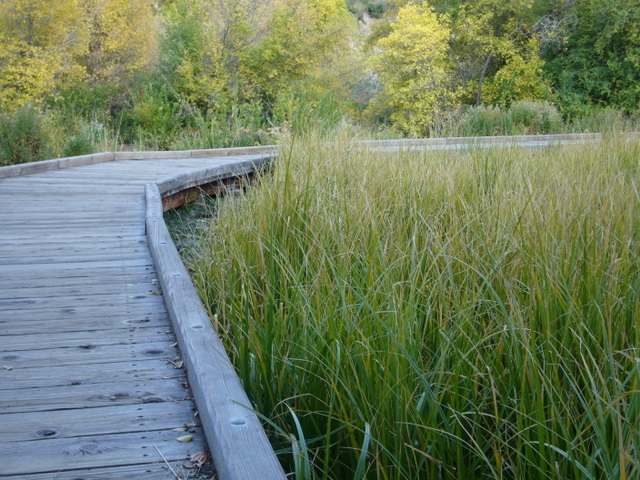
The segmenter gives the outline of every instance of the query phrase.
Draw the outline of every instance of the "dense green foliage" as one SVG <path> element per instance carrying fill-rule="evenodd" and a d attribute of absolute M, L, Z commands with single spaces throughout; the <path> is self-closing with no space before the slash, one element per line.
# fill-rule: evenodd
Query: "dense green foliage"
<path fill-rule="evenodd" d="M 53 138 L 41 138 L 49 154 L 132 146 L 145 149 L 194 148 L 271 143 L 292 132 L 302 132 L 312 128 L 328 129 L 345 122 L 393 135 L 422 136 L 476 132 L 456 123 L 473 107 L 472 115 L 508 111 L 515 102 L 538 102 L 541 116 L 552 105 L 563 115 L 561 130 L 574 130 L 594 122 L 584 120 L 607 108 L 628 116 L 636 115 L 640 99 L 640 5 L 637 0 L 472 0 L 166 0 L 158 2 L 147 0 L 6 0 L 0 3 L 0 112 L 11 116 L 29 104 Z M 518 123 L 494 129 L 490 133 L 522 130 Z M 27 161 L 42 156 L 6 157 L 2 161 Z"/>
<path fill-rule="evenodd" d="M 382 153 L 339 142 L 307 141 L 295 144 L 276 165 L 273 174 L 242 196 L 223 200 L 215 222 L 191 257 L 194 278 L 217 329 L 227 345 L 255 408 L 269 421 L 275 447 L 296 478 L 474 479 L 639 478 L 640 419 L 640 322 L 640 204 L 638 200 L 640 143 L 609 138 L 601 144 L 529 151 L 518 148 L 456 152 Z"/>

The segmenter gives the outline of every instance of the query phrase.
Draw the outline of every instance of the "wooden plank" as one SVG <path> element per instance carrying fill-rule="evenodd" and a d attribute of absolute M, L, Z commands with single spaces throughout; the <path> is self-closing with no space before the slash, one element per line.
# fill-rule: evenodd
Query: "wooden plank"
<path fill-rule="evenodd" d="M 101 227 L 105 227 L 107 222 L 111 222 L 118 221 L 108 227 L 112 228 L 116 223 L 118 227 L 132 228 L 139 224 L 139 220 L 135 219 L 130 219 L 114 216 L 103 216 L 101 219 L 94 216 L 87 216 L 87 218 L 80 218 L 71 210 L 64 219 L 51 219 L 45 218 L 43 219 L 31 218 L 9 221 L 2 221 L 3 228 L 10 228 L 13 230 L 19 230 L 23 227 L 27 227 L 34 228 L 34 227 L 47 228 L 62 227 L 64 223 L 64 229 L 71 227 L 81 227 L 90 228 L 94 227 L 101 231 Z"/>
<path fill-rule="evenodd" d="M 4 250 L 12 249 L 16 247 L 23 247 L 38 246 L 44 249 L 63 249 L 72 247 L 81 248 L 90 247 L 102 249 L 127 245 L 135 245 L 141 247 L 148 248 L 148 244 L 145 235 L 134 235 L 125 237 L 115 238 L 109 235 L 101 235 L 96 233 L 93 235 L 69 236 L 58 235 L 55 240 L 49 239 L 43 239 L 31 237 L 27 237 L 23 239 L 15 240 L 2 239 L 2 243 L 0 247 Z M 1 239 L 3 234 L 0 234 Z"/>
<path fill-rule="evenodd" d="M 15 256 L 8 259 L 4 258 L 0 259 L 0 265 L 4 266 L 15 265 L 39 265 L 73 263 L 90 263 L 94 264 L 98 262 L 115 262 L 122 263 L 122 261 L 142 261 L 147 265 L 151 258 L 149 252 L 142 249 L 135 249 L 114 249 L 106 252 L 84 253 L 79 252 L 75 254 L 66 251 L 48 252 L 26 251 L 20 248 L 12 254 Z"/>
<path fill-rule="evenodd" d="M 170 462 L 158 461 L 160 462 L 141 465 L 103 468 L 79 469 L 61 471 L 42 474 L 30 474 L 27 479 L 22 475 L 1 476 L 5 480 L 131 480 L 135 479 L 146 480 L 175 480 L 174 471 L 181 480 L 206 480 L 215 478 L 210 469 L 200 470 L 188 462 Z"/>
<path fill-rule="evenodd" d="M 81 343 L 77 344 L 46 349 L 22 350 L 5 350 L 0 356 L 0 360 L 4 366 L 9 365 L 16 370 L 23 368 L 46 367 L 50 365 L 63 366 L 69 366 L 111 363 L 122 361 L 142 361 L 150 359 L 174 359 L 179 354 L 174 342 L 130 343 L 102 345 L 96 345 L 93 341 L 92 335 L 87 335 Z"/>
<path fill-rule="evenodd" d="M 150 270 L 153 265 L 146 259 L 141 259 L 121 261 L 115 260 L 107 261 L 85 262 L 66 262 L 63 264 L 52 263 L 31 265 L 22 265 L 18 268 L 11 264 L 0 264 L 0 275 L 10 275 L 23 273 L 36 272 L 40 274 L 45 274 L 49 271 L 59 272 L 63 269 L 73 272 L 77 272 L 80 270 L 87 270 L 91 272 L 99 273 L 105 268 L 118 268 L 122 271 L 130 267 L 148 267 Z M 5 258 L 1 260 L 7 261 Z"/>
<path fill-rule="evenodd" d="M 29 175 L 52 170 L 69 167 L 75 167 L 102 162 L 107 162 L 115 159 L 115 154 L 109 152 L 101 153 L 71 157 L 14 165 L 6 167 L 0 167 L 0 178 L 11 177 L 18 175 Z"/>
<path fill-rule="evenodd" d="M 7 414 L 0 414 L 0 424 L 4 425 L 0 431 L 0 443 L 20 442 L 56 438 L 66 438 L 80 436 L 165 430 L 183 427 L 196 419 L 192 406 L 187 402 L 165 402 L 155 404 L 111 406 L 102 408 L 80 409 Z"/>
<path fill-rule="evenodd" d="M 189 443 L 176 442 L 176 433 L 171 431 L 150 432 L 69 438 L 65 438 L 46 440 L 46 449 L 42 444 L 45 440 L 7 443 L 0 444 L 1 472 L 5 475 L 25 475 L 33 473 L 55 472 L 59 470 L 84 468 L 101 466 L 138 465 L 162 461 L 162 457 L 154 447 L 155 446 L 168 461 L 188 460 L 192 454 L 202 450 L 204 446 L 202 440 L 194 436 L 194 441 Z"/>
<path fill-rule="evenodd" d="M 170 328 L 166 318 L 166 313 L 161 315 L 136 315 L 132 314 L 119 316 L 107 315 L 92 317 L 79 317 L 73 321 L 62 321 L 58 319 L 54 322 L 49 318 L 25 321 L 24 319 L 18 319 L 11 321 L 1 321 L 0 326 L 0 336 L 8 337 L 3 341 L 10 342 L 12 336 L 36 334 L 53 330 L 60 333 L 83 332 L 102 332 L 108 335 L 110 330 L 119 329 L 126 330 L 139 327 L 161 327 Z"/>
<path fill-rule="evenodd" d="M 0 410 L 4 413 L 12 413 L 97 408 L 118 405 L 134 405 L 169 402 L 180 402 L 184 401 L 190 404 L 191 394 L 184 386 L 187 379 L 185 374 L 176 370 L 179 374 L 175 378 L 165 379 L 132 379 L 120 380 L 117 384 L 106 383 L 71 385 L 46 387 L 40 386 L 35 388 L 16 391 L 0 389 Z"/>
<path fill-rule="evenodd" d="M 89 297 L 63 297 L 53 298 L 4 300 L 0 301 L 0 310 L 7 318 L 12 316 L 24 320 L 30 320 L 49 319 L 57 324 L 69 320 L 73 322 L 83 319 L 117 315 L 121 314 L 136 315 L 160 315 L 166 312 L 163 300 L 160 295 L 138 295 L 134 296 L 126 295 L 103 295 L 95 298 Z M 0 325 L 13 321 L 10 319 L 0 319 Z"/>
<path fill-rule="evenodd" d="M 90 296 L 92 297 L 118 295 L 132 296 L 145 295 L 160 295 L 160 290 L 157 284 L 154 284 L 150 281 L 135 283 L 125 283 L 120 281 L 116 283 L 91 284 L 76 282 L 75 285 L 25 285 L 14 288 L 8 288 L 0 286 L 0 301 L 12 299 L 12 300 L 38 298 L 61 297 L 68 297 L 76 295 Z"/>
<path fill-rule="evenodd" d="M 110 363 L 79 365 L 73 369 L 66 366 L 51 365 L 44 367 L 24 368 L 16 367 L 12 370 L 0 368 L 0 390 L 12 390 L 60 386 L 67 386 L 81 384 L 115 383 L 129 379 L 175 378 L 181 375 L 181 371 L 170 364 L 166 359 L 150 359 L 149 360 L 125 361 Z"/>
<path fill-rule="evenodd" d="M 135 285 L 154 285 L 158 282 L 155 273 L 147 270 L 137 273 L 129 269 L 125 272 L 107 272 L 103 271 L 95 275 L 86 274 L 78 276 L 67 276 L 61 275 L 57 276 L 49 275 L 45 277 L 35 274 L 23 276 L 19 278 L 15 275 L 9 278 L 4 277 L 0 277 L 0 289 L 5 290 L 17 289 L 40 288 L 75 288 L 87 285 L 87 279 L 91 278 L 100 285 L 94 287 L 99 289 L 101 285 L 120 284 L 125 287 Z"/>
<path fill-rule="evenodd" d="M 8 230 L 2 233 L 2 238 L 11 239 L 15 239 L 24 238 L 27 234 L 32 237 L 39 236 L 44 239 L 52 239 L 58 237 L 57 229 L 53 228 L 35 225 L 34 226 L 24 225 L 19 230 L 13 231 Z M 114 237 L 128 235 L 136 235 L 144 233 L 144 228 L 140 226 L 126 226 L 118 227 L 110 226 L 100 226 L 99 231 L 100 235 L 109 235 Z M 87 228 L 80 225 L 72 225 L 65 228 L 64 236 L 75 235 L 73 234 L 81 235 L 87 231 Z"/>
<path fill-rule="evenodd" d="M 10 363 L 11 358 L 6 357 L 23 350 L 31 351 L 64 347 L 79 347 L 85 345 L 92 345 L 97 346 L 167 342 L 171 344 L 175 344 L 175 335 L 167 330 L 167 324 L 157 327 L 113 328 L 105 334 L 98 334 L 94 331 L 66 332 L 50 331 L 50 329 L 35 334 L 13 335 L 0 343 L 0 361 L 4 364 Z"/>

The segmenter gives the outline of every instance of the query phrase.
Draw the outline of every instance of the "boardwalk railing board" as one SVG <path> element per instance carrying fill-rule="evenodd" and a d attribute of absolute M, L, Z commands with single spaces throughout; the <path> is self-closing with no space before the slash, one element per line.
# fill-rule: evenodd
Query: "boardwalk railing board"
<path fill-rule="evenodd" d="M 146 189 L 147 214 L 146 221 L 149 244 L 156 266 L 166 302 L 189 378 L 194 397 L 218 474 L 223 479 L 275 479 L 283 480 L 286 476 L 251 405 L 225 349 L 214 330 L 167 229 L 162 216 L 162 193 L 167 194 L 175 193 L 180 186 L 189 187 L 235 176 L 242 176 L 262 168 L 269 160 L 269 156 L 262 156 L 223 166 L 205 169 L 186 175 L 180 175 L 157 184 L 147 184 Z"/>
<path fill-rule="evenodd" d="M 0 178 L 4 178 L 31 174 L 71 167 L 118 160 L 172 159 L 183 158 L 194 158 L 261 154 L 272 154 L 278 152 L 279 146 L 275 145 L 267 146 L 241 147 L 197 150 L 144 152 L 106 152 L 27 163 L 0 167 Z"/>

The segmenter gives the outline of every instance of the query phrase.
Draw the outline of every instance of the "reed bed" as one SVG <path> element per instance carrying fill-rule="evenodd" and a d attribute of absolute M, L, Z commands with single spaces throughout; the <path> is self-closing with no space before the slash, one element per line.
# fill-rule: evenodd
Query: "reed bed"
<path fill-rule="evenodd" d="M 568 479 L 640 479 L 640 144 L 611 136 L 598 145 L 554 147 L 534 151 L 517 148 L 471 149 L 465 151 L 379 153 L 338 138 L 330 142 L 310 136 L 285 147 L 272 172 L 242 196 L 225 198 L 211 227 L 203 234 L 191 265 L 201 296 L 227 346 L 255 409 L 261 415 L 286 468 L 300 479 Z"/>

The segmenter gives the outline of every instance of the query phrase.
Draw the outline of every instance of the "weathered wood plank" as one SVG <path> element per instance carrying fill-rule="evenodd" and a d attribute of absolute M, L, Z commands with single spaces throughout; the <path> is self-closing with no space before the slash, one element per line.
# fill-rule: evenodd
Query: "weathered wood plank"
<path fill-rule="evenodd" d="M 126 296 L 123 300 L 122 296 L 113 295 L 109 296 L 100 296 L 93 299 L 89 297 L 80 297 L 33 299 L 17 299 L 12 304 L 0 306 L 0 311 L 7 317 L 18 318 L 24 320 L 44 320 L 49 319 L 59 325 L 66 320 L 77 321 L 83 319 L 117 315 L 121 314 L 143 316 L 156 314 L 161 315 L 166 312 L 163 299 L 156 295 Z M 13 320 L 0 319 L 0 326 Z M 10 303 L 12 300 L 3 300 Z"/>
<path fill-rule="evenodd" d="M 183 427 L 195 420 L 193 408 L 188 402 L 166 402 L 157 404 L 112 406 L 99 408 L 6 414 L 0 414 L 0 443 L 20 442 L 56 438 L 65 438 L 90 435 L 100 435 L 165 430 Z"/>
<path fill-rule="evenodd" d="M 129 269 L 125 272 L 115 272 L 107 273 L 104 271 L 97 275 L 84 274 L 84 275 L 65 276 L 61 275 L 57 276 L 49 275 L 46 277 L 34 274 L 21 277 L 14 275 L 10 278 L 0 277 L 0 289 L 5 290 L 20 289 L 59 288 L 76 288 L 88 285 L 86 279 L 91 278 L 98 284 L 93 287 L 99 289 L 101 285 L 120 285 L 124 286 L 145 285 L 154 286 L 157 282 L 155 273 L 145 269 L 137 273 Z"/>
<path fill-rule="evenodd" d="M 75 369 L 64 366 L 52 365 L 44 367 L 24 368 L 18 366 L 10 370 L 4 368 L 0 369 L 0 390 L 12 390 L 59 386 L 68 386 L 82 384 L 117 383 L 131 378 L 136 379 L 173 378 L 181 376 L 182 372 L 163 359 L 153 359 L 132 361 L 131 358 L 127 361 L 109 363 L 78 365 Z"/>
<path fill-rule="evenodd" d="M 130 379 L 120 380 L 116 384 L 106 383 L 71 385 L 47 387 L 40 386 L 35 388 L 16 391 L 0 389 L 0 410 L 4 413 L 12 413 L 92 408 L 120 405 L 142 405 L 159 403 L 189 401 L 190 406 L 191 393 L 183 385 L 186 381 L 186 374 L 177 370 L 181 375 L 168 379 Z"/>
<path fill-rule="evenodd" d="M 166 315 L 136 315 L 132 314 L 119 316 L 106 314 L 99 317 L 81 317 L 72 320 L 52 322 L 50 318 L 26 321 L 22 319 L 17 319 L 10 321 L 0 321 L 0 341 L 2 336 L 6 337 L 5 342 L 11 342 L 13 336 L 18 336 L 36 334 L 48 331 L 55 331 L 59 333 L 88 332 L 110 334 L 111 330 L 121 329 L 126 331 L 140 327 L 170 328 L 167 322 Z"/>
<path fill-rule="evenodd" d="M 0 356 L 0 361 L 5 365 L 9 365 L 16 370 L 22 368 L 45 367 L 50 365 L 63 366 L 69 366 L 110 363 L 121 361 L 124 359 L 132 361 L 155 359 L 174 359 L 178 352 L 173 341 L 162 342 L 96 345 L 92 340 L 92 336 L 88 334 L 81 343 L 75 345 L 63 346 L 55 348 L 31 350 L 6 350 Z"/>
<path fill-rule="evenodd" d="M 19 268 L 12 267 L 4 268 L 0 265 L 0 282 L 7 279 L 32 279 L 36 282 L 40 279 L 47 278 L 53 281 L 67 279 L 90 278 L 99 283 L 109 278 L 122 277 L 122 281 L 126 282 L 128 278 L 138 278 L 146 275 L 155 278 L 155 269 L 153 265 L 130 265 L 126 266 L 114 265 L 113 262 L 109 265 L 102 265 L 98 268 L 86 264 L 60 264 L 39 268 L 35 266 L 24 265 Z M 86 268 L 78 268 L 82 266 Z"/>
<path fill-rule="evenodd" d="M 151 258 L 148 252 L 141 249 L 115 249 L 107 252 L 83 253 L 79 252 L 75 254 L 63 251 L 55 252 L 45 252 L 49 255 L 43 255 L 43 252 L 31 251 L 25 251 L 21 249 L 13 253 L 14 257 L 0 260 L 2 266 L 17 265 L 39 265 L 69 263 L 86 263 L 107 262 L 142 261 L 146 264 Z"/>
<path fill-rule="evenodd" d="M 150 281 L 142 283 L 106 283 L 97 285 L 77 282 L 73 285 L 44 285 L 38 286 L 26 285 L 21 287 L 11 288 L 4 288 L 0 285 L 0 300 L 37 298 L 60 297 L 67 297 L 79 295 L 95 297 L 97 296 L 124 295 L 130 296 L 145 295 L 159 295 L 160 289 Z"/>
<path fill-rule="evenodd" d="M 0 444 L 1 472 L 6 475 L 26 475 L 32 473 L 54 472 L 71 467 L 75 469 L 101 466 L 142 465 L 163 460 L 156 447 L 168 461 L 188 460 L 192 454 L 202 450 L 204 446 L 202 440 L 194 436 L 194 441 L 189 443 L 177 442 L 175 432 L 156 431 L 150 432 L 69 438 L 7 443 Z"/>
<path fill-rule="evenodd" d="M 64 332 L 45 330 L 34 334 L 14 335 L 0 343 L 0 361 L 6 364 L 12 359 L 6 357 L 18 352 L 25 350 L 31 351 L 65 347 L 79 347 L 85 345 L 104 346 L 108 345 L 143 344 L 167 342 L 171 344 L 175 344 L 175 336 L 165 328 L 168 327 L 164 324 L 158 327 L 113 328 L 103 334 L 96 334 L 96 331 Z"/>
<path fill-rule="evenodd" d="M 84 305 L 91 303 L 93 307 L 101 308 L 112 303 L 130 303 L 137 306 L 145 302 L 150 305 L 165 306 L 158 289 L 150 281 L 148 285 L 141 285 L 136 288 L 121 288 L 117 291 L 109 292 L 105 290 L 100 290 L 98 284 L 92 289 L 75 288 L 73 292 L 66 294 L 59 289 L 54 290 L 52 295 L 42 295 L 42 289 L 21 289 L 12 296 L 6 294 L 4 290 L 0 290 L 0 312 L 23 307 L 27 305 L 35 312 L 40 308 L 71 308 L 79 303 Z"/>
<path fill-rule="evenodd" d="M 0 247 L 2 252 L 10 252 L 17 247 L 39 247 L 43 250 L 62 250 L 66 248 L 89 248 L 93 247 L 99 250 L 133 245 L 145 248 L 149 248 L 145 235 L 136 235 L 114 239 L 112 236 L 95 234 L 93 235 L 67 236 L 61 235 L 56 236 L 56 240 L 35 238 L 30 236 L 22 239 L 11 240 L 3 238 Z"/>
<path fill-rule="evenodd" d="M 199 469 L 194 469 L 189 462 L 168 462 L 168 466 L 164 461 L 158 461 L 160 462 L 141 465 L 69 470 L 39 474 L 30 474 L 27 480 L 132 480 L 136 479 L 145 480 L 175 480 L 174 472 L 176 472 L 181 480 L 202 480 L 203 476 L 198 475 L 201 473 Z M 11 476 L 2 476 L 3 480 L 26 480 L 23 475 Z M 202 472 L 205 479 L 214 478 L 211 474 Z"/>
<path fill-rule="evenodd" d="M 0 264 L 0 275 L 11 275 L 37 272 L 39 274 L 47 274 L 48 271 L 60 272 L 63 268 L 73 273 L 82 270 L 88 270 L 91 274 L 100 273 L 107 268 L 119 269 L 124 272 L 126 268 L 145 267 L 150 269 L 154 266 L 149 262 L 147 258 L 142 259 L 128 260 L 120 261 L 116 260 L 97 262 L 64 262 L 64 264 L 53 263 L 43 264 L 21 264 L 18 268 L 11 264 Z M 4 259 L 2 261 L 12 261 Z"/>

